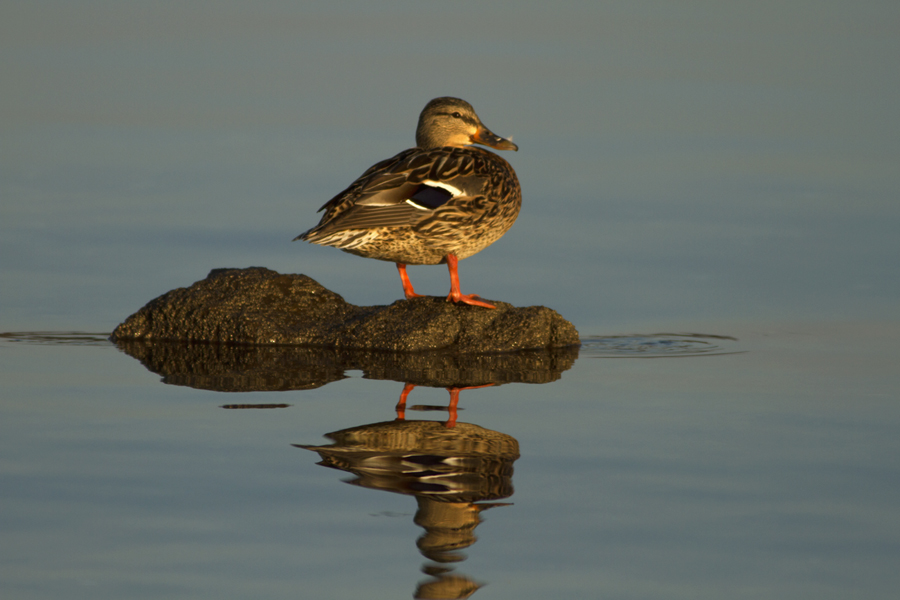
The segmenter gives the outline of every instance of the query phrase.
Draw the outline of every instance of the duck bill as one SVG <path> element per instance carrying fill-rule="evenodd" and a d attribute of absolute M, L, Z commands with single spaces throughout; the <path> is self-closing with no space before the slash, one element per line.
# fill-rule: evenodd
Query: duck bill
<path fill-rule="evenodd" d="M 518 146 L 511 141 L 498 136 L 486 128 L 480 127 L 472 137 L 472 141 L 484 145 L 491 147 L 498 150 L 509 150 L 518 151 Z"/>

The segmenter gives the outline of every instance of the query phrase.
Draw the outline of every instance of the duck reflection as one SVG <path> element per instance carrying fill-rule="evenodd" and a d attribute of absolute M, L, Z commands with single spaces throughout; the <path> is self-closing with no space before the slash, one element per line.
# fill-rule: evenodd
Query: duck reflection
<path fill-rule="evenodd" d="M 468 423 L 456 422 L 454 428 L 437 421 L 407 421 L 399 415 L 397 420 L 360 426 L 326 434 L 333 444 L 324 446 L 301 445 L 297 447 L 317 452 L 321 458 L 320 465 L 352 473 L 356 477 L 347 483 L 367 488 L 414 496 L 419 506 L 413 521 L 425 530 L 417 541 L 418 550 L 430 561 L 422 566 L 422 572 L 430 577 L 417 585 L 414 598 L 467 598 L 483 585 L 464 575 L 455 572 L 451 564 L 463 561 L 467 557 L 460 551 L 476 543 L 475 529 L 481 522 L 481 512 L 490 508 L 509 504 L 495 502 L 512 496 L 513 463 L 519 456 L 518 441 L 511 436 Z"/>
<path fill-rule="evenodd" d="M 491 387 L 494 383 L 489 383 L 481 385 L 460 387 L 456 386 L 451 386 L 446 388 L 450 395 L 450 400 L 446 409 L 448 412 L 448 419 L 445 423 L 446 428 L 454 428 L 457 419 L 459 396 L 460 391 L 468 389 L 476 389 L 484 387 Z M 404 420 L 405 416 L 407 399 L 410 393 L 416 386 L 416 385 L 407 381 L 401 394 L 396 408 L 398 420 Z M 423 405 L 410 406 L 410 410 L 442 410 L 442 407 Z"/>

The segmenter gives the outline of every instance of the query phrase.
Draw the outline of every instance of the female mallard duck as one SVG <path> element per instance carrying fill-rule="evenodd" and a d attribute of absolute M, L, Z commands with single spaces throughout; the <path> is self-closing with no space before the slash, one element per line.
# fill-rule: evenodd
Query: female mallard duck
<path fill-rule="evenodd" d="M 371 167 L 347 188 L 321 207 L 325 212 L 319 224 L 296 238 L 318 244 L 336 247 L 353 254 L 397 263 L 406 299 L 418 297 L 406 273 L 406 264 L 429 265 L 447 263 L 452 285 L 447 300 L 490 308 L 494 307 L 460 291 L 457 267 L 458 261 L 479 252 L 502 236 L 515 222 L 521 206 L 521 190 L 515 171 L 504 159 L 493 153 L 470 145 L 477 143 L 501 150 L 518 150 L 515 144 L 494 134 L 484 126 L 470 104 L 458 98 L 442 97 L 429 101 L 420 115 L 416 132 L 417 145 Z"/>

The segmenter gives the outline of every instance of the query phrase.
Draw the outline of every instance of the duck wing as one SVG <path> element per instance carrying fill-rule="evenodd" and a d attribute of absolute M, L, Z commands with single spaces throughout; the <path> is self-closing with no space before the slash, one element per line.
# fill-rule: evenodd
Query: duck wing
<path fill-rule="evenodd" d="M 481 194 L 484 187 L 484 177 L 479 174 L 482 149 L 444 147 L 430 150 L 415 148 L 407 150 L 370 168 L 347 188 L 327 202 L 319 209 L 325 213 L 318 226 L 298 237 L 311 241 L 339 230 L 413 226 L 432 215 L 434 211 L 458 199 Z"/>

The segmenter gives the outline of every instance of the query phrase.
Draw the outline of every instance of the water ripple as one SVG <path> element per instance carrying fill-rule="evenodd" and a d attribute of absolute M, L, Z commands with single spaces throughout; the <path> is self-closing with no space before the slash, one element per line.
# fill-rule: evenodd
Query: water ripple
<path fill-rule="evenodd" d="M 64 332 L 58 332 L 47 331 L 43 332 L 10 332 L 0 333 L 0 341 L 31 344 L 50 345 L 108 346 L 114 345 L 109 340 L 110 333 Z"/>
<path fill-rule="evenodd" d="M 733 354 L 747 352 L 738 348 L 736 337 L 718 335 L 689 333 L 659 333 L 655 334 L 641 334 L 602 336 L 594 336 L 583 339 L 579 354 L 583 357 L 598 358 L 670 358 L 696 356 Z M 0 332 L 0 342 L 8 342 L 41 345 L 105 346 L 112 346 L 108 333 L 94 333 L 71 331 L 45 331 L 41 332 Z"/>
<path fill-rule="evenodd" d="M 735 354 L 745 352 L 737 347 L 737 339 L 733 337 L 707 334 L 690 334 L 658 333 L 649 335 L 640 334 L 590 337 L 582 340 L 581 355 L 596 358 L 668 358 L 713 355 Z"/>

